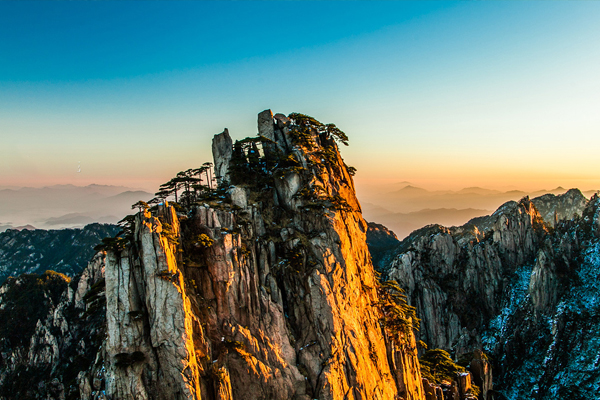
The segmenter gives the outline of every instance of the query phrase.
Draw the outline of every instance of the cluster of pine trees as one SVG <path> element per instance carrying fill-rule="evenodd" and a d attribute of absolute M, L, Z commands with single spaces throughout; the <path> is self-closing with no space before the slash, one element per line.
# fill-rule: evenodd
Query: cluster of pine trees
<path fill-rule="evenodd" d="M 163 203 L 168 197 L 173 196 L 176 202 L 184 206 L 189 207 L 201 198 L 206 193 L 212 191 L 215 187 L 213 172 L 212 170 L 213 164 L 208 161 L 198 168 L 179 172 L 175 177 L 160 186 L 159 190 L 155 195 L 156 197 L 148 202 L 148 204 L 156 204 Z"/>

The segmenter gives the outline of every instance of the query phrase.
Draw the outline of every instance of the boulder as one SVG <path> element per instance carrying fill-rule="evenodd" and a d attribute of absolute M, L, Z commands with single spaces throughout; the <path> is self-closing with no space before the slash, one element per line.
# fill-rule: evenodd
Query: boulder
<path fill-rule="evenodd" d="M 229 164 L 232 156 L 233 148 L 233 144 L 227 128 L 225 128 L 223 132 L 214 136 L 212 143 L 212 150 L 213 154 L 215 175 L 218 184 L 225 184 L 229 182 L 228 174 Z"/>

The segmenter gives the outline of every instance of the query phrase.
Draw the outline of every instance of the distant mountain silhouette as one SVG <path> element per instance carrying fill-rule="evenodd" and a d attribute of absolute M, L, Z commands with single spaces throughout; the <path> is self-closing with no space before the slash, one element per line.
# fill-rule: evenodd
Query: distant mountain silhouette
<path fill-rule="evenodd" d="M 549 193 L 554 195 L 563 194 L 568 191 L 560 186 L 554 189 L 529 192 L 518 190 L 502 191 L 478 187 L 468 187 L 457 191 L 443 190 L 432 191 L 411 185 L 407 185 L 399 189 L 384 193 L 370 194 L 361 197 L 364 217 L 368 220 L 382 224 L 393 230 L 401 240 L 412 231 L 429 224 L 438 224 L 446 226 L 453 226 L 462 225 L 472 218 L 488 214 L 505 202 L 513 200 L 517 201 L 525 196 L 536 197 Z M 584 195 L 590 197 L 597 191 L 586 191 Z"/>
<path fill-rule="evenodd" d="M 67 225 L 76 224 L 85 224 L 93 222 L 93 219 L 89 216 L 81 214 L 75 213 L 70 213 L 72 214 L 67 214 L 60 217 L 56 217 L 48 218 L 45 222 L 46 225 L 62 225 L 69 224 Z"/>
<path fill-rule="evenodd" d="M 366 220 L 375 221 L 383 224 L 397 235 L 401 239 L 407 236 L 413 231 L 429 224 L 439 224 L 447 226 L 461 225 L 467 221 L 473 218 L 489 214 L 490 210 L 476 209 L 449 209 L 445 208 L 435 209 L 424 209 L 419 211 L 408 213 L 394 213 L 390 212 L 385 209 L 370 203 L 363 203 L 363 215 Z"/>
<path fill-rule="evenodd" d="M 146 201 L 152 198 L 153 194 L 133 188 L 121 186 L 99 185 L 77 186 L 69 184 L 34 188 L 29 187 L 5 189 L 0 190 L 0 222 L 0 232 L 19 225 L 30 224 L 39 228 L 65 228 L 80 227 L 93 222 L 116 223 L 125 215 L 131 213 L 131 205 L 140 200 Z"/>
<path fill-rule="evenodd" d="M 489 195 L 493 195 L 500 194 L 501 192 L 497 190 L 485 189 L 486 188 L 476 187 L 470 187 L 459 190 L 457 193 L 466 194 L 472 194 Z"/>

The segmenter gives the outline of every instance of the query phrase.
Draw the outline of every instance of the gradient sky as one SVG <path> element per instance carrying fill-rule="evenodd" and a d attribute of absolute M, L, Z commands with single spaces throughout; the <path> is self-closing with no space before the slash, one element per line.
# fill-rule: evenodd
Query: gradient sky
<path fill-rule="evenodd" d="M 0 186 L 43 186 L 61 183 L 125 185 L 152 190 L 182 170 L 210 161 L 211 136 L 227 127 L 237 140 L 256 133 L 256 113 L 268 108 L 281 113 L 301 112 L 338 125 L 350 138 L 350 147 L 341 149 L 346 162 L 359 170 L 355 178 L 360 186 L 407 181 L 429 188 L 455 188 L 474 186 L 531 190 L 558 186 L 600 189 L 600 72 L 600 2 L 494 2 L 340 2 L 4 2 L 0 2 Z"/>

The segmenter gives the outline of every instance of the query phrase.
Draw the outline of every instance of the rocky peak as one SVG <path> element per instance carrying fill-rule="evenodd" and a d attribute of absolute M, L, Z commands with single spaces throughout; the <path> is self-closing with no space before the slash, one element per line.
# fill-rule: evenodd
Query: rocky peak
<path fill-rule="evenodd" d="M 415 338 L 410 330 L 395 332 L 393 341 L 385 334 L 391 325 L 383 320 L 398 317 L 386 314 L 380 306 L 382 289 L 375 276 L 366 244 L 367 225 L 361 216 L 352 178 L 338 151 L 337 142 L 347 143 L 347 138 L 334 124 L 323 124 L 303 114 L 280 115 L 267 110 L 258 115 L 259 136 L 231 143 L 227 131 L 215 137 L 213 144 L 215 166 L 220 186 L 186 209 L 177 212 L 167 204 L 135 216 L 129 245 L 108 251 L 106 271 L 107 320 L 108 324 L 106 394 L 113 400 L 130 398 L 165 399 L 179 398 L 226 399 L 424 399 L 416 354 Z"/>
<path fill-rule="evenodd" d="M 224 184 L 228 183 L 228 175 L 229 163 L 232 153 L 232 140 L 226 127 L 223 132 L 214 136 L 212 143 L 212 151 L 213 155 L 215 176 L 218 184 Z"/>
<path fill-rule="evenodd" d="M 387 270 L 388 276 L 400 282 L 421 320 L 421 329 L 418 335 L 429 347 L 447 350 L 456 359 L 468 359 L 469 370 L 475 383 L 482 389 L 482 399 L 498 390 L 508 398 L 563 398 L 558 393 L 579 393 L 579 389 L 560 390 L 550 389 L 564 381 L 563 374 L 569 374 L 573 380 L 576 366 L 590 365 L 588 361 L 566 361 L 567 353 L 552 347 L 561 336 L 565 341 L 584 340 L 585 346 L 593 345 L 584 339 L 585 325 L 591 316 L 578 305 L 596 297 L 595 280 L 582 278 L 596 265 L 600 202 L 596 196 L 584 204 L 579 190 L 571 190 L 561 196 L 547 195 L 504 204 L 490 216 L 476 218 L 461 227 L 430 226 L 414 232 L 398 246 L 396 256 Z M 491 363 L 481 353 L 481 349 L 494 357 L 497 390 L 492 387 Z M 556 321 L 549 331 L 548 320 L 563 321 L 564 307 L 571 308 L 568 327 Z M 537 360 L 535 365 L 544 365 L 543 373 L 533 368 L 531 359 Z M 438 390 L 429 383 L 425 387 L 426 393 Z M 535 392 L 530 384 L 537 381 Z M 544 349 L 539 355 L 536 349 Z"/>
<path fill-rule="evenodd" d="M 411 304 L 415 306 L 422 323 L 417 337 L 422 340 L 431 348 L 447 349 L 456 357 L 481 349 L 481 328 L 495 315 L 500 312 L 501 299 L 505 288 L 505 276 L 525 263 L 534 261 L 541 238 L 547 229 L 531 200 L 527 197 L 518 202 L 508 202 L 491 215 L 474 219 L 462 227 L 448 228 L 437 225 L 426 227 L 412 234 L 400 244 L 398 254 L 387 270 L 387 276 L 399 282 L 404 289 Z M 491 369 L 481 361 L 476 361 L 473 370 L 478 371 L 477 380 L 487 391 L 491 390 Z"/>
<path fill-rule="evenodd" d="M 538 197 L 532 200 L 540 214 L 546 223 L 553 227 L 561 220 L 569 220 L 577 215 L 581 216 L 584 209 L 588 201 L 579 189 L 571 189 L 562 195 L 546 194 Z"/>

